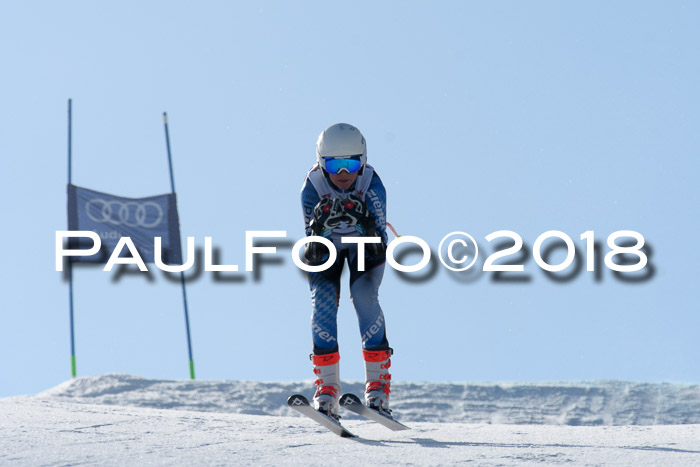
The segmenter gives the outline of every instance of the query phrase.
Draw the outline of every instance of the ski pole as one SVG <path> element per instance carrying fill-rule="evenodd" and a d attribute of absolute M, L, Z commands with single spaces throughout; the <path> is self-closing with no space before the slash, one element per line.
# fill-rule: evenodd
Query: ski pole
<path fill-rule="evenodd" d="M 401 237 L 394 228 L 389 222 L 386 222 L 386 224 L 397 238 L 400 237 Z"/>

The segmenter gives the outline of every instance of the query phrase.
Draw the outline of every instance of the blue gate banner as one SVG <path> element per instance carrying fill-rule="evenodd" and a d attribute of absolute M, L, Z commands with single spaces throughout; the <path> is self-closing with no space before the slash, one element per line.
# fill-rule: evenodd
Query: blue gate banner
<path fill-rule="evenodd" d="M 162 261 L 167 264 L 182 264 L 182 257 L 179 224 L 175 193 L 143 198 L 125 198 L 68 184 L 68 230 L 94 231 L 101 237 L 102 247 L 100 253 L 92 256 L 78 256 L 70 257 L 72 261 L 103 262 L 107 261 L 121 237 L 130 237 L 144 262 L 154 263 L 154 237 L 162 237 Z M 69 242 L 70 249 L 86 249 L 92 247 L 92 239 L 71 238 Z M 128 250 L 125 246 L 121 256 L 129 256 Z"/>

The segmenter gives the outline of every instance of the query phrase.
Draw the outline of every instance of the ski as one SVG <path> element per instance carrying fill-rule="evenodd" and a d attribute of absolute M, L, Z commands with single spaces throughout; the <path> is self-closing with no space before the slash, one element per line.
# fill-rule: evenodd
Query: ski
<path fill-rule="evenodd" d="M 362 402 L 355 394 L 348 393 L 341 396 L 340 401 L 341 406 L 359 415 L 376 422 L 394 431 L 406 430 L 411 429 L 390 417 L 367 407 Z"/>
<path fill-rule="evenodd" d="M 307 398 L 302 395 L 296 394 L 289 397 L 287 401 L 288 406 L 303 415 L 315 421 L 340 437 L 357 437 L 355 435 L 344 427 L 336 420 L 318 411 L 311 406 Z"/>

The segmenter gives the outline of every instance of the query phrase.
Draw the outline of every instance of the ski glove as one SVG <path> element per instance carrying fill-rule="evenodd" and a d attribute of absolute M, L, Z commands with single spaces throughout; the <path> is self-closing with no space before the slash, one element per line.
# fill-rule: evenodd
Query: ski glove
<path fill-rule="evenodd" d="M 383 241 L 376 243 L 369 243 L 365 245 L 365 249 L 366 255 L 373 259 L 378 260 L 384 260 L 386 257 L 386 246 Z M 380 233 L 373 224 L 368 226 L 364 229 L 365 231 L 363 236 L 370 237 L 378 237 L 382 238 Z"/>
<path fill-rule="evenodd" d="M 310 225 L 314 234 L 318 235 L 322 235 L 324 230 L 331 230 L 339 225 L 343 220 L 343 212 L 340 200 L 336 199 L 322 198 L 313 209 L 314 217 Z"/>
<path fill-rule="evenodd" d="M 333 229 L 338 226 L 343 219 L 343 214 L 342 207 L 339 200 L 326 197 L 320 200 L 313 209 L 314 216 L 309 225 L 312 234 L 318 236 L 329 237 Z M 314 265 L 323 263 L 328 257 L 330 253 L 327 247 L 317 242 L 306 243 L 304 254 L 304 258 L 307 264 Z"/>
<path fill-rule="evenodd" d="M 374 217 L 369 211 L 366 204 L 359 198 L 353 195 L 349 195 L 348 198 L 343 201 L 344 215 L 343 221 L 350 225 L 355 225 L 357 230 L 364 236 L 369 237 L 383 237 L 377 229 L 376 230 Z M 372 243 L 365 246 L 366 253 L 369 257 L 380 260 L 386 257 L 386 247 L 383 242 L 379 243 Z"/>
<path fill-rule="evenodd" d="M 308 265 L 318 265 L 322 264 L 329 258 L 330 252 L 326 246 L 317 242 L 312 242 L 306 244 L 304 252 L 304 262 Z"/>
<path fill-rule="evenodd" d="M 346 222 L 349 225 L 360 225 L 365 224 L 369 221 L 370 214 L 365 203 L 359 198 L 353 195 L 349 195 L 346 199 L 342 201 L 343 212 L 344 216 L 342 220 Z"/>

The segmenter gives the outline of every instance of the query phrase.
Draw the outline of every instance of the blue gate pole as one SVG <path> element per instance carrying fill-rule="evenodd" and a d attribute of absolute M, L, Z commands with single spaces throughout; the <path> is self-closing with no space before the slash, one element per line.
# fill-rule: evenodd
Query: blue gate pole
<path fill-rule="evenodd" d="M 189 363 L 190 379 L 195 380 L 195 372 L 192 348 L 188 308 L 184 271 L 180 271 L 180 276 L 183 296 L 184 310 L 186 329 Z M 175 195 L 175 189 L 173 172 L 171 150 L 167 114 L 165 111 L 163 115 L 168 160 L 171 185 L 171 192 Z"/>
<path fill-rule="evenodd" d="M 73 290 L 73 285 L 72 262 L 69 258 L 68 263 L 69 295 L 69 312 L 70 334 L 71 356 L 71 373 L 73 379 L 77 376 L 75 346 L 74 319 Z M 68 99 L 68 184 L 71 184 L 72 180 L 72 99 Z"/>

